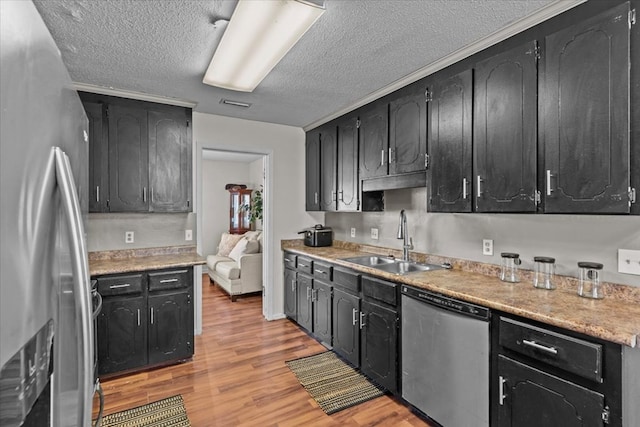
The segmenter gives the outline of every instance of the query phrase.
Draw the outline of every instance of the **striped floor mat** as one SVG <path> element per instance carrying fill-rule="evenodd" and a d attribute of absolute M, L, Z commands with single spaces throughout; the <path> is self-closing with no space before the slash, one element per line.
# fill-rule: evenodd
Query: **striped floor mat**
<path fill-rule="evenodd" d="M 285 362 L 301 384 L 328 415 L 380 396 L 384 394 L 383 390 L 370 382 L 353 368 L 341 360 L 331 350 L 319 354 Z"/>
<path fill-rule="evenodd" d="M 187 427 L 191 426 L 185 410 L 184 403 L 181 395 L 177 395 L 131 409 L 107 415 L 102 420 L 101 427 Z"/>

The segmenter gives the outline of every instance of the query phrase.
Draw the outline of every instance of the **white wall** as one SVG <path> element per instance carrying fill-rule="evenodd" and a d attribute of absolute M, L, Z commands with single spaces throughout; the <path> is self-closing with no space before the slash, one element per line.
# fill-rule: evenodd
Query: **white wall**
<path fill-rule="evenodd" d="M 324 213 L 305 213 L 304 151 L 305 135 L 301 128 L 245 120 L 200 113 L 193 113 L 194 163 L 196 194 L 195 199 L 196 212 L 202 212 L 202 149 L 217 149 L 267 154 L 266 167 L 267 183 L 265 190 L 264 228 L 265 232 L 265 294 L 263 312 L 267 319 L 274 319 L 283 316 L 283 279 L 282 256 L 280 245 L 282 239 L 298 238 L 297 231 L 314 224 L 324 222 Z M 202 242 L 199 235 L 198 250 L 202 254 Z"/>
<path fill-rule="evenodd" d="M 600 262 L 604 264 L 603 281 L 640 286 L 640 276 L 617 273 L 617 248 L 640 250 L 640 216 L 604 215 L 494 214 L 460 214 L 428 213 L 426 209 L 427 192 L 425 188 L 385 191 L 385 212 L 367 213 L 326 213 L 326 223 L 334 229 L 335 238 L 343 240 L 401 249 L 403 243 L 396 238 L 400 210 L 405 209 L 407 214 L 409 235 L 413 237 L 415 251 L 494 264 L 500 264 L 500 252 L 515 252 L 521 255 L 523 269 L 532 269 L 533 256 L 550 256 L 556 258 L 557 274 L 578 277 L 577 261 Z M 494 239 L 494 256 L 482 256 L 482 239 Z M 370 239 L 370 230 L 373 226 L 379 228 L 379 240 Z M 352 239 L 349 234 L 351 226 L 357 229 L 356 238 Z"/>
<path fill-rule="evenodd" d="M 230 199 L 228 190 L 224 189 L 227 183 L 243 184 L 250 188 L 254 188 L 251 180 L 249 163 L 206 160 L 202 160 L 202 225 L 200 233 L 202 237 L 202 249 L 200 253 L 204 256 L 217 254 L 217 247 L 223 232 L 228 232 L 229 228 Z"/>

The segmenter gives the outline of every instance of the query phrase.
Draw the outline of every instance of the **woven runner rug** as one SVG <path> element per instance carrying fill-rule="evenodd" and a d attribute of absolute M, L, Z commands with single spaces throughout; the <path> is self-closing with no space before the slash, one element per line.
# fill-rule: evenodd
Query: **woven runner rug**
<path fill-rule="evenodd" d="M 185 410 L 184 403 L 181 395 L 177 395 L 154 402 L 131 409 L 107 415 L 102 419 L 101 427 L 187 427 L 191 426 Z"/>
<path fill-rule="evenodd" d="M 383 390 L 370 382 L 353 368 L 339 358 L 331 350 L 319 354 L 285 362 L 298 379 L 301 384 L 308 392 L 323 410 L 328 415 L 380 396 L 384 394 Z"/>

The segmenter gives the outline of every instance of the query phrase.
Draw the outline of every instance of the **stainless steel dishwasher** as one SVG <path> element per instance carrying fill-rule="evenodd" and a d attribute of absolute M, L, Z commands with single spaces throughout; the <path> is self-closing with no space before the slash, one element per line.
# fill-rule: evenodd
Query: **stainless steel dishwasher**
<path fill-rule="evenodd" d="M 489 353 L 490 347 L 489 324 L 490 312 L 487 308 L 449 298 L 439 294 L 403 285 L 401 289 L 402 325 L 402 398 L 433 420 L 446 427 L 480 427 L 489 425 Z"/>

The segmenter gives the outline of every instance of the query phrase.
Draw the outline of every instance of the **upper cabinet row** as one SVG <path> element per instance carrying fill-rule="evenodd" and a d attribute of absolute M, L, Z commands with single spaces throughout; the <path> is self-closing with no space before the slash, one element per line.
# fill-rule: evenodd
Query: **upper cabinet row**
<path fill-rule="evenodd" d="M 89 121 L 90 144 L 89 149 L 90 212 L 191 212 L 192 180 L 191 109 L 86 93 L 80 93 Z"/>
<path fill-rule="evenodd" d="M 367 179 L 427 170 L 428 212 L 629 213 L 636 194 L 631 184 L 630 147 L 630 41 L 631 15 L 629 3 L 625 3 L 571 26 L 471 63 L 468 68 L 442 71 L 350 114 L 350 119 L 340 118 L 307 133 L 307 210 L 361 210 L 361 205 L 344 203 L 345 197 L 359 201 Z M 357 123 L 346 131 L 347 123 Z"/>

